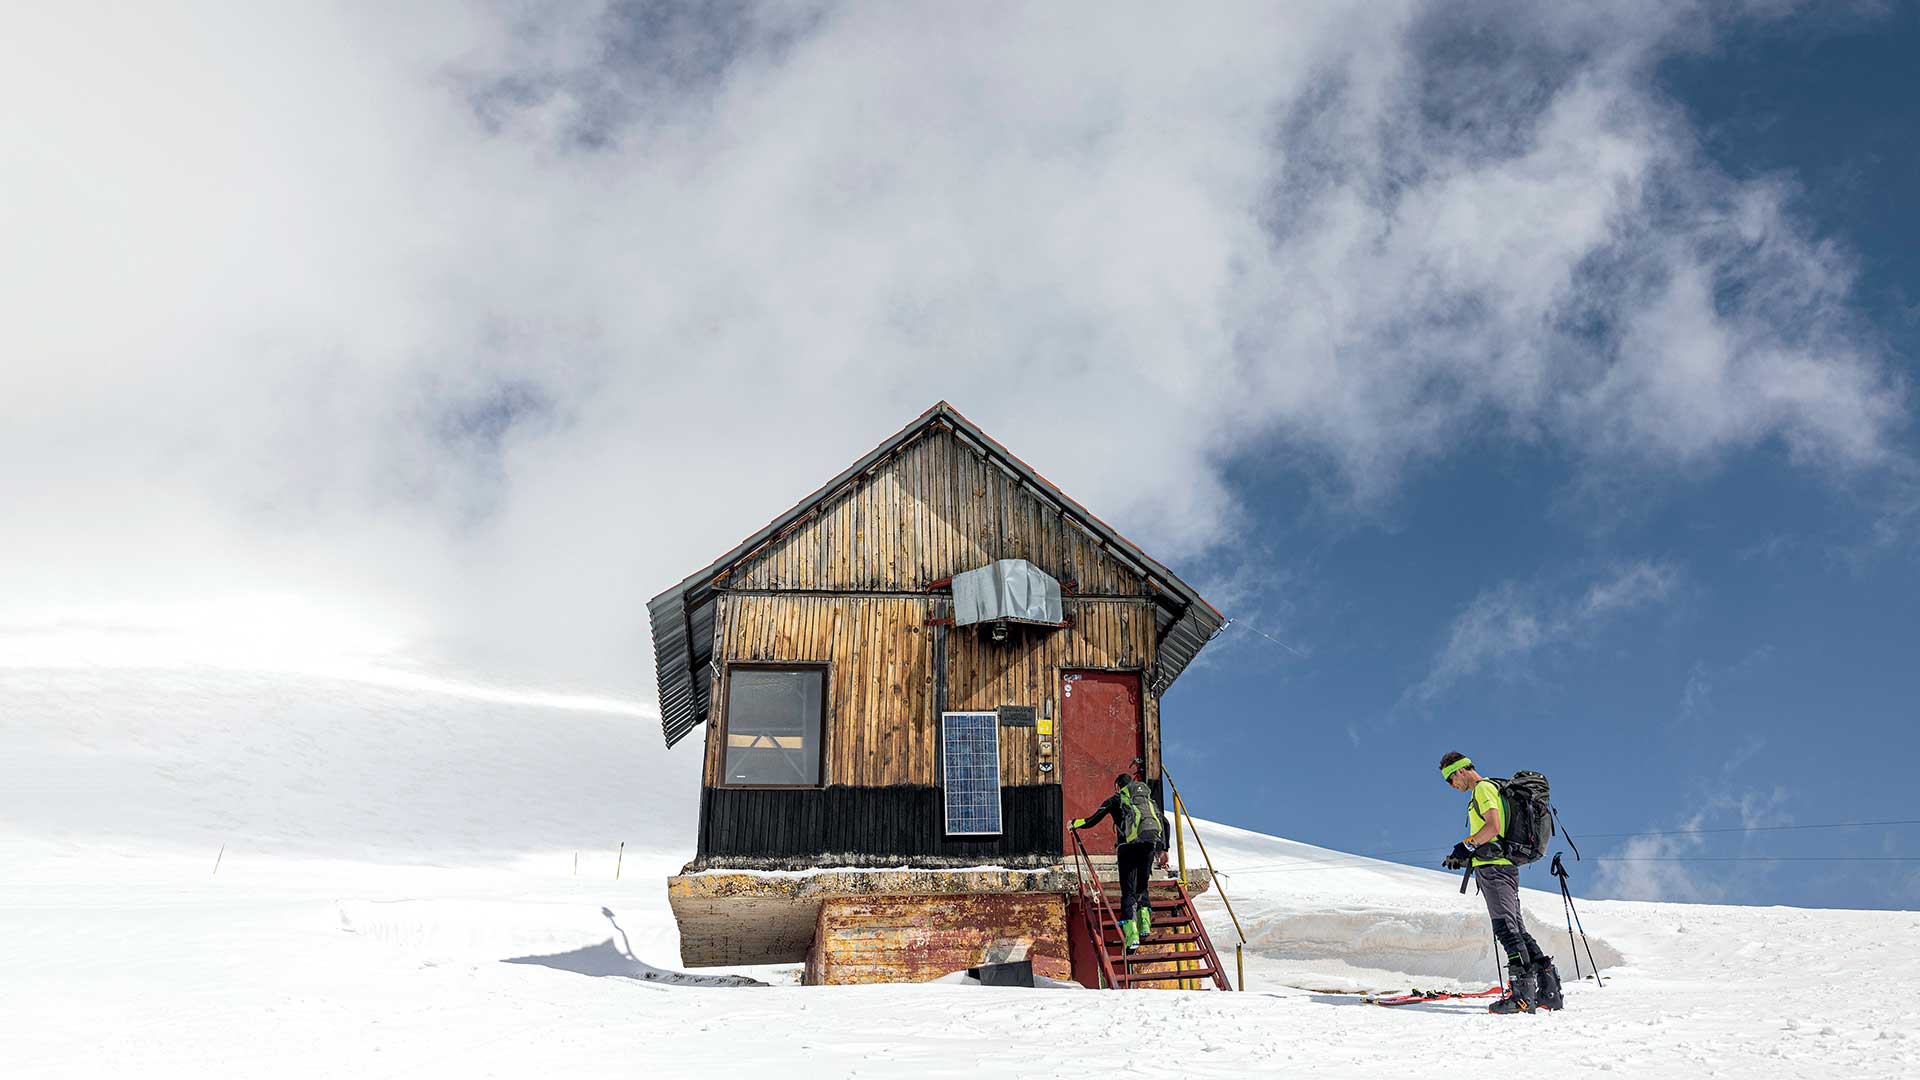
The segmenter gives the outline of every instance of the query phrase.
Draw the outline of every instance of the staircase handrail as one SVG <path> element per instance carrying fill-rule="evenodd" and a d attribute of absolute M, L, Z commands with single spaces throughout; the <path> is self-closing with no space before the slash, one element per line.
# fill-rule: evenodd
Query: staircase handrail
<path fill-rule="evenodd" d="M 1075 851 L 1074 865 L 1077 885 L 1081 896 L 1084 921 L 1088 924 L 1090 942 L 1097 956 L 1108 987 L 1119 989 L 1122 985 L 1105 946 L 1105 921 L 1110 918 L 1117 926 L 1118 920 L 1107 903 L 1103 883 L 1080 837 L 1078 829 L 1070 829 L 1070 833 Z M 1095 904 L 1099 910 L 1099 917 L 1095 916 Z M 1092 886 L 1088 886 L 1088 878 L 1092 878 Z"/>
<path fill-rule="evenodd" d="M 1246 944 L 1246 930 L 1240 929 L 1240 919 L 1233 909 L 1233 899 L 1227 895 L 1227 888 L 1213 867 L 1213 857 L 1206 852 L 1206 840 L 1200 839 L 1200 830 L 1194 827 L 1194 815 L 1187 808 L 1187 798 L 1181 795 L 1181 787 L 1173 781 L 1173 773 L 1167 773 L 1167 768 L 1163 764 L 1159 771 L 1167 782 L 1167 788 L 1173 788 L 1173 798 L 1178 803 L 1197 844 L 1200 844 L 1200 859 L 1206 860 L 1206 870 L 1215 890 L 1219 890 L 1219 900 L 1227 906 L 1227 917 L 1233 920 L 1233 931 L 1240 936 L 1240 944 Z M 1187 877 L 1187 852 L 1184 845 L 1181 851 L 1181 879 Z"/>
<path fill-rule="evenodd" d="M 1185 828 L 1191 830 L 1200 848 L 1203 859 L 1209 871 L 1210 881 L 1216 889 L 1235 927 L 1239 941 L 1236 947 L 1236 966 L 1244 965 L 1241 957 L 1247 938 L 1227 893 L 1224 882 L 1211 860 L 1199 831 L 1193 824 L 1191 814 L 1172 775 L 1162 763 L 1160 771 L 1161 775 L 1172 792 L 1176 811 L 1175 818 L 1177 830 L 1181 827 L 1178 823 L 1181 817 L 1185 818 Z M 1178 845 L 1180 853 L 1179 873 L 1183 891 L 1186 878 L 1185 847 L 1183 842 Z M 1244 967 L 1240 968 L 1241 989 L 1244 989 Z"/>

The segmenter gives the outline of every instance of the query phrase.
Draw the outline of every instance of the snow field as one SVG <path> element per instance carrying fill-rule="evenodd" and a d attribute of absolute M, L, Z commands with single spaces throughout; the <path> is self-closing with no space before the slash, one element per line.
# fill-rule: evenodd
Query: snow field
<path fill-rule="evenodd" d="M 253 672 L 0 670 L 0 961 L 0 1077 L 836 1076 L 1075 1076 L 1132 1067 L 1183 1077 L 1437 1075 L 1489 1055 L 1539 1076 L 1920 1076 L 1920 914 L 1582 901 L 1581 911 L 1611 982 L 1570 984 L 1565 1014 L 1492 1018 L 1475 1002 L 1378 1009 L 1336 990 L 1488 985 L 1493 951 L 1479 897 L 1458 894 L 1456 875 L 1365 860 L 1224 826 L 1201 824 L 1249 936 L 1248 994 L 1027 991 L 945 985 L 801 988 L 791 967 L 690 973 L 749 976 L 772 986 L 718 987 L 675 981 L 679 944 L 662 880 L 690 854 L 694 755 L 665 756 L 645 720 L 466 694 Z M 1571 974 L 1558 893 L 1527 892 L 1531 930 Z M 1231 963 L 1232 924 L 1215 897 L 1204 901 L 1210 931 Z M 616 843 L 628 840 L 619 881 L 613 879 Z"/>
<path fill-rule="evenodd" d="M 1247 970 L 1261 982 L 1339 991 L 1375 991 L 1410 979 L 1424 989 L 1482 989 L 1500 979 L 1489 919 L 1473 885 L 1461 896 L 1458 875 L 1380 862 L 1204 821 L 1198 824 L 1217 865 L 1226 871 L 1223 887 L 1247 936 Z M 1536 939 L 1570 975 L 1575 967 L 1564 932 L 1565 912 L 1558 892 L 1523 891 L 1523 906 Z M 1202 897 L 1203 915 L 1217 947 L 1228 953 L 1235 938 L 1233 921 L 1217 890 Z M 1580 948 L 1583 968 L 1588 945 L 1603 969 L 1618 965 L 1622 957 L 1597 926 L 1588 925 L 1588 944 Z M 1523 883 L 1546 876 L 1543 867 L 1523 870 Z M 1189 859 L 1198 858 L 1197 845 L 1189 845 Z"/>

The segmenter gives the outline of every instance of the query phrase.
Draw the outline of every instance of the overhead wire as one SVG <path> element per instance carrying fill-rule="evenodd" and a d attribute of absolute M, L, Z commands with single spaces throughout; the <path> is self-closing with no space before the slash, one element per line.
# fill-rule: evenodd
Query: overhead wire
<path fill-rule="evenodd" d="M 1866 822 L 1849 822 L 1825 824 L 1787 825 L 1706 828 L 1625 833 L 1581 833 L 1591 839 L 1684 835 L 1719 833 L 1735 833 L 1864 827 L 1898 826 L 1920 824 L 1920 818 L 1899 820 Z"/>
<path fill-rule="evenodd" d="M 1707 856 L 1697 857 L 1675 856 L 1595 856 L 1586 861 L 1617 862 L 1646 862 L 1650 861 L 1697 862 L 1912 862 L 1920 861 L 1920 856 Z"/>
<path fill-rule="evenodd" d="M 1807 861 L 1830 862 L 1920 862 L 1920 856 L 1746 856 L 1724 857 L 1650 856 L 1615 856 L 1599 855 L 1586 857 L 1585 862 L 1793 862 Z M 1357 858 L 1349 862 L 1327 862 L 1314 865 L 1286 867 L 1269 867 L 1245 870 L 1220 870 L 1220 876 L 1230 880 L 1238 874 L 1257 875 L 1262 874 L 1350 869 L 1377 864 L 1383 860 Z M 1412 869 L 1427 869 L 1418 865 L 1388 861 L 1390 865 L 1403 866 Z"/>
<path fill-rule="evenodd" d="M 1629 839 L 1633 838 L 1807 830 L 1920 825 L 1920 818 L 1881 821 L 1762 826 L 1721 827 L 1582 834 L 1591 839 Z M 1840 862 L 1903 862 L 1920 861 L 1919 856 L 1620 856 L 1594 855 L 1584 861 L 1768 862 L 1803 861 Z M 1303 858 L 1298 861 L 1308 865 L 1263 864 L 1222 874 L 1292 872 L 1340 869 L 1377 861 L 1391 861 L 1390 856 L 1425 853 L 1432 850 L 1431 845 L 1365 854 L 1333 853 L 1333 859 Z M 1239 625 L 1296 656 L 1306 658 L 1305 653 L 1241 619 L 1230 618 L 1222 625 L 1221 631 Z"/>
<path fill-rule="evenodd" d="M 1725 834 L 1801 830 L 1920 825 L 1920 819 L 1893 820 L 1792 825 L 1729 827 L 1608 833 L 1583 833 L 1588 839 L 1614 839 L 1709 834 Z M 1391 861 L 1389 856 L 1425 853 L 1434 849 L 1430 846 L 1360 854 L 1332 853 L 1332 858 L 1321 859 L 1304 856 L 1292 863 L 1260 864 L 1228 872 L 1232 873 L 1275 873 L 1348 868 L 1382 860 Z M 1920 856 L 1623 856 L 1592 855 L 1586 861 L 1919 861 Z"/>
<path fill-rule="evenodd" d="M 1240 619 L 1228 619 L 1222 629 L 1235 626 L 1239 626 L 1261 636 L 1298 657 L 1305 658 L 1307 654 L 1292 646 Z"/>

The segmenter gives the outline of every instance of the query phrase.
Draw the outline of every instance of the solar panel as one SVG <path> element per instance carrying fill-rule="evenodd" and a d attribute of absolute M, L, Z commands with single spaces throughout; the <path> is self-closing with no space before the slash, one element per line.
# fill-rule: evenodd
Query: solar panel
<path fill-rule="evenodd" d="M 949 712 L 942 715 L 942 756 L 945 796 L 945 832 L 949 835 L 999 835 L 1002 831 L 1002 813 L 999 759 L 999 720 L 996 712 Z"/>

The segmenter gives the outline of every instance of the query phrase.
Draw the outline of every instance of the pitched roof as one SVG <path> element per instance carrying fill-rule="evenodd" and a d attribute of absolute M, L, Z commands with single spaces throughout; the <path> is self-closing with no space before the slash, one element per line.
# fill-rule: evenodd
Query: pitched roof
<path fill-rule="evenodd" d="M 876 464 L 932 427 L 946 427 L 971 448 L 1022 480 L 1027 490 L 1082 526 L 1108 554 L 1146 580 L 1156 594 L 1157 662 L 1148 684 L 1155 693 L 1164 692 L 1226 621 L 1224 616 L 1182 580 L 1060 490 L 942 400 L 834 478 L 709 565 L 648 602 L 664 733 L 669 748 L 709 717 L 709 681 L 704 675 L 711 656 L 717 580 L 795 523 L 807 517 L 864 476 Z"/>

